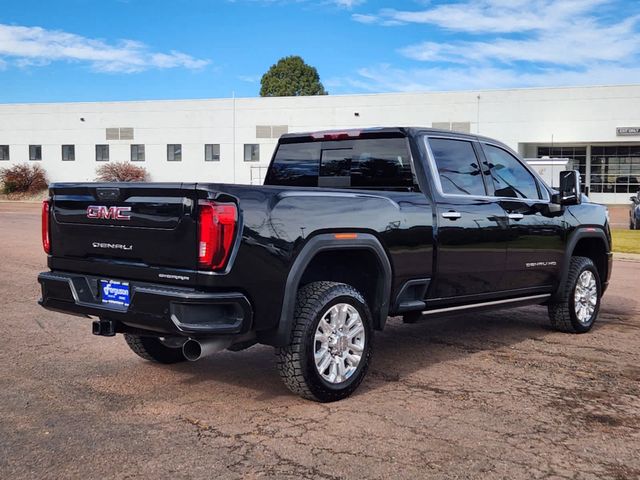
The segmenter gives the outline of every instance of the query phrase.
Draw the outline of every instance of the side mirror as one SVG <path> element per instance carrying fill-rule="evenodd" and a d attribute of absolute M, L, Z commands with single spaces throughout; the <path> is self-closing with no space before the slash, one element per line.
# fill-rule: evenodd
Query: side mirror
<path fill-rule="evenodd" d="M 581 203 L 580 175 L 577 170 L 573 170 L 569 171 L 564 171 L 560 172 L 560 182 L 559 193 L 553 195 L 553 203 L 564 205 L 576 205 Z"/>

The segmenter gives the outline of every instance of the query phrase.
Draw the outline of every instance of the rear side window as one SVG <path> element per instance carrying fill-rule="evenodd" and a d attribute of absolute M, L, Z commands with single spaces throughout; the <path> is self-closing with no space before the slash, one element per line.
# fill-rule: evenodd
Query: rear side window
<path fill-rule="evenodd" d="M 484 144 L 483 147 L 487 161 L 487 166 L 491 173 L 491 177 L 493 181 L 495 190 L 495 196 L 534 199 L 540 199 L 540 195 L 536 181 L 532 174 L 512 155 L 503 149 L 490 145 Z"/>
<path fill-rule="evenodd" d="M 406 138 L 381 138 L 379 139 L 366 139 L 285 144 L 279 146 L 265 181 L 265 185 L 314 186 L 340 188 L 363 188 L 385 190 L 419 190 L 412 167 Z"/>
<path fill-rule="evenodd" d="M 486 192 L 477 158 L 471 142 L 459 140 L 441 139 L 430 139 L 429 142 L 438 171 L 443 193 L 448 194 L 486 196 Z"/>
<path fill-rule="evenodd" d="M 265 180 L 265 185 L 306 186 L 304 187 L 318 186 L 319 162 L 321 151 L 321 142 L 314 143 L 302 143 L 282 144 L 278 147 L 276 155 L 270 167 Z"/>

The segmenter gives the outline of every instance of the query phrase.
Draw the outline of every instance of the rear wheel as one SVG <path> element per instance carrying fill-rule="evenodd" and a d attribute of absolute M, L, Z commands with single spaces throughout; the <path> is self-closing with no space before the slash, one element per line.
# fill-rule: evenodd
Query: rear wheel
<path fill-rule="evenodd" d="M 596 268 L 592 260 L 586 257 L 575 256 L 571 258 L 568 277 L 563 290 L 557 299 L 547 305 L 552 326 L 561 331 L 573 333 L 585 333 L 591 329 L 597 317 L 599 311 L 601 292 L 600 279 Z"/>
<path fill-rule="evenodd" d="M 149 361 L 165 364 L 171 364 L 181 362 L 187 360 L 184 356 L 181 348 L 174 348 L 166 346 L 158 337 L 141 336 L 124 333 L 124 337 L 127 344 L 131 349 L 135 353 L 142 358 Z"/>
<path fill-rule="evenodd" d="M 289 389 L 302 397 L 322 402 L 330 402 L 345 398 L 355 391 L 365 376 L 372 353 L 373 332 L 371 315 L 362 295 L 354 288 L 346 284 L 331 282 L 314 282 L 303 287 L 298 293 L 293 330 L 290 345 L 277 349 L 278 367 L 281 378 Z"/>

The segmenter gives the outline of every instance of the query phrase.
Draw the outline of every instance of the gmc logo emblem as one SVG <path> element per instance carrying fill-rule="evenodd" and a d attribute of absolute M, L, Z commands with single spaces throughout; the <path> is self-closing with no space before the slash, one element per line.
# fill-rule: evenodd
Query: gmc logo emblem
<path fill-rule="evenodd" d="M 105 206 L 97 206 L 93 205 L 87 207 L 86 216 L 91 219 L 101 219 L 124 220 L 130 220 L 131 207 L 119 207 L 113 206 L 109 207 Z"/>

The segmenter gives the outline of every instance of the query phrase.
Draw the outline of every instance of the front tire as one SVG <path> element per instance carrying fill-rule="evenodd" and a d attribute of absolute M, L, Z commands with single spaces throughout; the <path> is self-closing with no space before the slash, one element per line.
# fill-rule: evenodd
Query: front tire
<path fill-rule="evenodd" d="M 125 333 L 124 336 L 126 342 L 132 351 L 145 360 L 163 364 L 172 364 L 186 361 L 181 348 L 171 348 L 162 343 L 159 338 L 154 337 L 133 335 Z"/>
<path fill-rule="evenodd" d="M 586 257 L 574 256 L 570 261 L 568 277 L 563 290 L 556 299 L 548 304 L 548 310 L 551 324 L 556 330 L 572 333 L 586 333 L 591 329 L 598 315 L 602 291 L 598 272 L 592 260 Z"/>
<path fill-rule="evenodd" d="M 308 284 L 301 288 L 297 296 L 292 336 L 288 346 L 276 349 L 278 371 L 286 386 L 293 392 L 305 398 L 321 402 L 330 402 L 339 400 L 347 397 L 356 390 L 366 374 L 372 353 L 373 330 L 371 313 L 362 295 L 353 287 L 341 283 L 321 281 Z"/>

